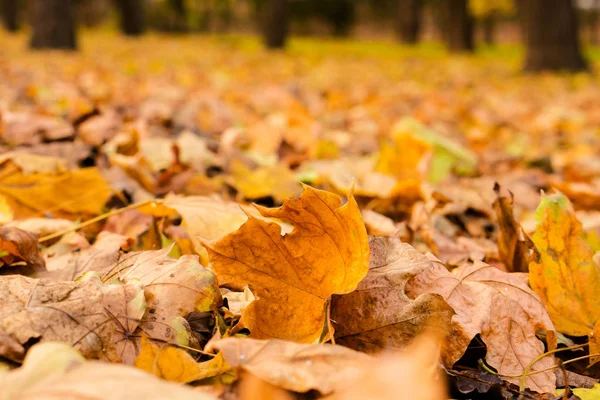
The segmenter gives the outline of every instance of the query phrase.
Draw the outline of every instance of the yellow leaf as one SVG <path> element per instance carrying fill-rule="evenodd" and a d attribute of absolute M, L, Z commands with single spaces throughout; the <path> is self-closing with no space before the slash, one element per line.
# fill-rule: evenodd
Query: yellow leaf
<path fill-rule="evenodd" d="M 22 172 L 16 171 L 0 177 L 0 192 L 6 196 L 25 206 L 38 212 L 55 212 L 60 211 L 73 214 L 85 213 L 90 214 L 100 214 L 105 204 L 112 194 L 112 190 L 97 168 L 86 168 L 73 171 L 69 171 L 58 174 L 47 174 L 37 173 L 26 175 Z"/>
<path fill-rule="evenodd" d="M 582 400 L 600 400 L 600 383 L 596 383 L 593 388 L 575 388 L 571 389 L 573 393 L 577 397 Z M 557 396 L 562 396 L 564 392 L 564 389 L 560 389 L 556 391 Z"/>
<path fill-rule="evenodd" d="M 276 209 L 258 208 L 263 217 L 278 218 L 292 223 L 294 227 L 290 233 L 282 237 L 280 226 L 275 223 L 259 219 L 251 215 L 239 229 L 216 241 L 204 244 L 208 250 L 212 269 L 218 276 L 221 285 L 241 290 L 247 284 L 258 299 L 243 310 L 242 318 L 254 338 L 277 338 L 309 343 L 319 339 L 324 325 L 325 305 L 331 295 L 352 292 L 368 270 L 369 252 L 367 234 L 355 199 L 351 194 L 343 207 L 337 195 L 306 186 L 299 199 L 286 200 L 282 207 Z"/>
<path fill-rule="evenodd" d="M 224 359 L 222 354 L 218 353 L 214 358 L 208 361 L 199 363 L 188 353 L 182 349 L 171 346 L 161 348 L 152 343 L 145 335 L 143 335 L 140 353 L 136 359 L 134 365 L 138 368 L 159 377 L 170 381 L 182 383 L 187 383 L 204 379 L 214 377 L 230 370 L 231 368 Z"/>
<path fill-rule="evenodd" d="M 249 169 L 241 162 L 233 160 L 231 170 L 232 175 L 230 182 L 244 198 L 251 199 L 257 199 L 263 197 L 272 196 L 275 200 L 279 202 L 291 197 L 297 196 L 300 192 L 300 186 L 293 172 L 283 165 L 279 164 L 267 167 L 261 167 L 253 171 Z"/>
<path fill-rule="evenodd" d="M 13 212 L 5 196 L 0 195 L 0 224 L 5 224 L 13 220 Z"/>
<path fill-rule="evenodd" d="M 567 197 L 560 194 L 543 196 L 536 212 L 536 231 L 532 238 L 539 254 L 530 263 L 529 268 L 530 272 L 529 279 L 531 287 L 540 295 L 558 331 L 567 335 L 581 336 L 590 334 L 595 324 L 600 318 L 600 267 L 593 262 L 594 252 L 583 238 L 581 224 L 576 218 L 572 206 Z"/>

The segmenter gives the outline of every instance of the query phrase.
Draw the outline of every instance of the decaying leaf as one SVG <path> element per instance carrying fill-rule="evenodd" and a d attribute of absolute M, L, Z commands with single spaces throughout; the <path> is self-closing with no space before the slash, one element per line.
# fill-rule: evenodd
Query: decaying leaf
<path fill-rule="evenodd" d="M 73 348 L 63 343 L 48 342 L 34 345 L 26 356 L 23 366 L 15 371 L 0 372 L 0 385 L 3 389 L 0 395 L 1 400 L 30 399 L 83 399 L 100 400 L 109 397 L 116 400 L 128 400 L 132 398 L 162 399 L 175 398 L 185 400 L 215 400 L 216 398 L 182 386 L 160 380 L 135 368 L 122 365 L 91 361 L 87 361 Z"/>
<path fill-rule="evenodd" d="M 78 252 L 69 252 L 65 254 L 56 254 L 50 251 L 46 251 L 47 263 L 47 271 L 42 272 L 35 274 L 35 277 L 51 278 L 57 280 L 74 280 L 87 272 L 95 272 L 101 275 L 105 273 L 116 265 L 121 256 L 121 250 L 129 247 L 129 238 L 124 236 L 108 232 L 101 232 L 97 237 L 93 245 Z M 67 240 L 68 236 L 60 240 Z"/>
<path fill-rule="evenodd" d="M 125 283 L 134 282 L 142 285 L 147 303 L 148 313 L 140 324 L 141 329 L 151 338 L 188 346 L 190 338 L 190 328 L 184 317 L 193 311 L 215 311 L 221 303 L 221 297 L 214 274 L 200 265 L 197 256 L 185 255 L 177 259 L 169 257 L 170 247 L 161 250 L 133 253 L 126 256 L 109 272 L 102 278 L 106 282 L 117 280 Z"/>
<path fill-rule="evenodd" d="M 323 394 L 329 394 L 359 376 L 364 365 L 370 361 L 370 357 L 366 355 L 341 346 L 325 344 L 300 344 L 278 340 L 265 340 L 226 338 L 213 343 L 214 348 L 218 349 L 223 355 L 227 363 L 233 367 L 240 367 L 267 382 L 279 387 L 298 392 L 306 392 L 312 389 L 317 390 Z"/>
<path fill-rule="evenodd" d="M 153 343 L 144 335 L 142 338 L 140 353 L 135 361 L 135 366 L 149 373 L 170 381 L 182 383 L 187 383 L 213 377 L 229 371 L 231 368 L 224 359 L 221 352 L 208 361 L 198 363 L 189 353 L 182 349 L 171 346 L 160 347 Z"/>
<path fill-rule="evenodd" d="M 515 219 L 513 213 L 513 199 L 505 197 L 500 195 L 500 186 L 496 184 L 495 189 L 497 197 L 493 205 L 498 223 L 499 228 L 498 235 L 498 250 L 500 258 L 504 263 L 509 272 L 528 272 L 529 256 L 529 250 L 525 236 L 521 227 Z"/>
<path fill-rule="evenodd" d="M 558 331 L 570 335 L 578 336 L 589 335 L 600 318 L 600 267 L 593 260 L 594 253 L 582 236 L 581 223 L 577 220 L 570 202 L 565 196 L 560 194 L 543 196 L 536 213 L 536 230 L 532 238 L 538 252 L 529 265 L 530 272 L 529 277 L 530 285 L 542 299 Z"/>
<path fill-rule="evenodd" d="M 126 334 L 135 330 L 145 311 L 145 303 L 141 287 L 135 284 L 123 285 L 102 285 L 97 279 L 77 282 L 61 282 L 44 279 L 37 280 L 17 275 L 0 277 L 0 328 L 0 356 L 19 361 L 23 359 L 28 345 L 37 341 L 59 341 L 68 343 L 77 349 L 87 358 L 95 358 L 117 362 L 136 353 Z"/>
<path fill-rule="evenodd" d="M 256 338 L 278 338 L 309 343 L 321 338 L 324 324 L 325 304 L 332 294 L 342 294 L 352 291 L 367 272 L 369 252 L 367 236 L 357 204 L 351 194 L 343 207 L 338 196 L 328 192 L 306 187 L 298 200 L 286 200 L 281 208 L 276 209 L 258 208 L 263 217 L 271 217 L 291 222 L 295 228 L 283 237 L 279 225 L 249 215 L 247 221 L 237 230 L 214 242 L 206 243 L 211 261 L 210 268 L 218 275 L 220 285 L 239 290 L 248 285 L 259 299 L 244 309 L 242 316 L 244 323 Z"/>
<path fill-rule="evenodd" d="M 336 342 L 360 351 L 372 352 L 387 349 L 399 349 L 404 347 L 418 335 L 429 329 L 436 329 L 444 336 L 449 332 L 450 322 L 454 311 L 439 294 L 424 294 L 413 300 L 408 297 L 405 292 L 406 283 L 416 275 L 431 267 L 431 261 L 408 244 L 402 243 L 396 238 L 383 238 L 371 237 L 369 241 L 370 249 L 370 262 L 368 274 L 359 284 L 356 290 L 347 294 L 333 297 L 331 317 L 334 322 Z"/>
<path fill-rule="evenodd" d="M 30 267 L 37 269 L 42 269 L 46 266 L 44 260 L 38 248 L 37 238 L 29 232 L 17 228 L 7 227 L 0 227 L 0 267 L 13 264 L 17 262 L 21 262 Z"/>
<path fill-rule="evenodd" d="M 462 356 L 473 338 L 479 334 L 487 347 L 486 362 L 501 374 L 506 375 L 522 374 L 529 363 L 545 351 L 544 345 L 536 336 L 536 331 L 546 331 L 548 344 L 551 349 L 556 346 L 556 338 L 551 320 L 541 300 L 527 285 L 524 275 L 506 273 L 483 263 L 467 264 L 450 272 L 440 262 L 434 261 L 431 267 L 410 281 L 407 287 L 408 294 L 413 298 L 424 293 L 436 293 L 442 296 L 457 314 L 452 318 L 452 332 L 442 354 L 445 364 L 450 367 Z M 526 382 L 527 387 L 544 393 L 553 391 L 555 387 L 555 375 L 551 370 L 528 376 Z M 548 356 L 543 358 L 533 366 L 532 371 L 545 369 L 554 366 L 553 356 Z M 519 379 L 507 378 L 509 382 L 517 383 Z"/>

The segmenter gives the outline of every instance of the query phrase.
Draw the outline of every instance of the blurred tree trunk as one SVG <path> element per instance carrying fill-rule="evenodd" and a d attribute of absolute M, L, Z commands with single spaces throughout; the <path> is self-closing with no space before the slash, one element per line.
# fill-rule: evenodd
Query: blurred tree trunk
<path fill-rule="evenodd" d="M 19 12 L 19 7 L 18 0 L 1 0 L 1 10 L 3 22 L 5 29 L 11 32 L 15 32 L 18 30 L 19 26 L 18 16 Z"/>
<path fill-rule="evenodd" d="M 120 27 L 123 34 L 130 36 L 138 36 L 144 33 L 145 29 L 145 0 L 116 0 L 120 15 Z"/>
<path fill-rule="evenodd" d="M 75 21 L 75 3 L 71 0 L 30 0 L 29 3 L 31 16 L 32 34 L 30 41 L 30 47 L 34 49 L 62 49 L 75 50 L 77 46 L 76 42 Z"/>
<path fill-rule="evenodd" d="M 446 40 L 448 48 L 453 52 L 472 51 L 474 50 L 474 24 L 472 16 L 469 14 L 468 5 L 468 0 L 446 0 L 446 5 L 447 9 L 446 16 L 446 21 L 447 25 L 446 32 Z"/>
<path fill-rule="evenodd" d="M 328 18 L 333 28 L 333 35 L 337 37 L 345 37 L 350 34 L 355 18 L 355 6 L 353 0 L 329 0 L 327 7 Z"/>
<path fill-rule="evenodd" d="M 269 48 L 275 49 L 278 48 L 284 48 L 288 32 L 288 0 L 267 0 L 263 10 L 263 29 L 265 45 Z"/>
<path fill-rule="evenodd" d="M 495 37 L 496 19 L 496 15 L 492 12 L 485 15 L 481 21 L 481 23 L 483 34 L 483 40 L 487 45 L 491 45 L 495 44 Z"/>
<path fill-rule="evenodd" d="M 409 44 L 415 44 L 418 42 L 421 25 L 421 15 L 423 4 L 423 0 L 399 0 L 397 3 L 396 18 L 396 29 L 397 35 L 401 42 Z"/>
<path fill-rule="evenodd" d="M 587 65 L 581 53 L 579 39 L 579 32 L 577 11 L 573 0 L 525 0 L 521 18 L 526 24 L 526 55 L 525 71 L 558 70 L 578 71 L 587 69 Z"/>
<path fill-rule="evenodd" d="M 590 11 L 589 32 L 589 39 L 592 44 L 596 45 L 600 44 L 599 30 L 600 14 L 600 0 L 594 0 L 593 7 Z"/>

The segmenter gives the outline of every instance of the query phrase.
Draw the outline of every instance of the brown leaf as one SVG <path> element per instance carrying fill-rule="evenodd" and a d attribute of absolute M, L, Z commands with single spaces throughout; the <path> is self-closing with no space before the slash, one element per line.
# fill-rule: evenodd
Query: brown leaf
<path fill-rule="evenodd" d="M 255 338 L 280 338 L 309 343 L 319 339 L 323 331 L 326 301 L 333 295 L 351 292 L 367 272 L 369 251 L 367 236 L 356 201 L 351 195 L 344 206 L 338 196 L 328 192 L 306 187 L 298 200 L 286 200 L 281 208 L 274 209 L 258 208 L 263 216 L 289 221 L 294 225 L 292 232 L 282 237 L 279 225 L 250 216 L 239 229 L 216 241 L 206 245 L 211 259 L 211 269 L 217 273 L 220 284 L 239 290 L 248 285 L 258 299 L 243 310 L 242 319 Z"/>
<path fill-rule="evenodd" d="M 272 385 L 297 392 L 306 392 L 310 390 L 317 390 L 323 394 L 328 394 L 350 381 L 358 377 L 365 363 L 370 362 L 370 357 L 366 355 L 341 346 L 325 344 L 300 344 L 278 340 L 264 340 L 229 338 L 225 338 L 214 343 L 214 347 L 220 351 L 229 365 L 233 367 L 240 367 Z"/>
<path fill-rule="evenodd" d="M 529 288 L 523 275 L 505 273 L 496 268 L 483 263 L 467 264 L 450 272 L 439 262 L 433 262 L 431 267 L 410 281 L 407 287 L 408 295 L 413 297 L 427 293 L 441 294 L 456 313 L 452 320 L 453 333 L 442 355 L 446 365 L 450 367 L 462 356 L 473 338 L 479 334 L 487 347 L 486 362 L 501 374 L 506 375 L 521 374 L 530 362 L 544 352 L 544 345 L 536 336 L 536 331 L 546 331 L 551 350 L 556 346 L 554 328 L 547 312 L 538 296 Z M 550 371 L 529 375 L 526 381 L 526 386 L 536 391 L 551 392 L 555 387 L 555 375 Z M 532 371 L 545 369 L 554 365 L 553 356 L 549 356 L 542 359 L 533 366 Z M 519 379 L 507 378 L 508 381 L 516 383 Z"/>
<path fill-rule="evenodd" d="M 124 339 L 125 332 L 134 332 L 145 310 L 140 288 L 134 285 L 102 285 L 97 281 L 61 282 L 44 279 L 38 280 L 16 275 L 0 277 L 0 339 L 3 343 L 0 347 L 0 356 L 7 357 L 17 361 L 22 360 L 28 345 L 37 341 L 59 341 L 68 343 L 76 348 L 87 358 L 95 358 L 118 362 L 131 348 L 131 343 Z M 13 348 L 12 352 L 4 352 L 7 348 Z M 13 352 L 19 345 L 21 351 Z"/>
<path fill-rule="evenodd" d="M 35 269 L 44 269 L 45 263 L 43 258 L 38 248 L 37 238 L 29 232 L 17 228 L 9 227 L 0 227 L 0 268 L 4 265 L 10 265 L 17 262 L 23 262 L 28 266 Z"/>
<path fill-rule="evenodd" d="M 34 276 L 50 278 L 57 280 L 74 280 L 87 272 L 93 271 L 99 274 L 103 274 L 115 266 L 118 262 L 120 258 L 122 248 L 127 248 L 129 244 L 129 238 L 116 234 L 108 232 L 101 232 L 92 246 L 79 252 L 71 252 L 53 257 L 52 254 L 47 254 L 47 270 Z"/>
<path fill-rule="evenodd" d="M 402 243 L 396 238 L 383 238 L 371 237 L 369 241 L 370 249 L 370 262 L 368 274 L 359 284 L 356 290 L 348 294 L 333 297 L 331 317 L 334 322 L 336 342 L 360 351 L 371 352 L 387 349 L 398 349 L 404 347 L 419 334 L 432 327 L 439 329 L 443 335 L 447 334 L 454 311 L 440 295 L 424 294 L 413 300 L 408 297 L 405 292 L 406 283 L 416 275 L 431 267 L 431 261 L 408 244 Z"/>
<path fill-rule="evenodd" d="M 493 205 L 498 223 L 499 228 L 497 241 L 499 256 L 509 272 L 528 272 L 529 268 L 529 249 L 525 235 L 521 227 L 514 217 L 513 212 L 513 199 L 506 197 L 500 195 L 500 186 L 496 184 L 495 189 L 497 197 Z"/>
<path fill-rule="evenodd" d="M 143 287 L 147 303 L 148 313 L 140 324 L 141 329 L 151 338 L 185 345 L 189 344 L 190 329 L 183 317 L 194 311 L 214 311 L 221 305 L 221 297 L 214 274 L 200 265 L 197 256 L 185 255 L 177 259 L 167 256 L 172 248 L 166 248 L 161 250 L 136 253 L 126 255 L 114 268 L 103 277 L 103 281 L 112 281 L 117 279 L 125 283 L 140 283 Z"/>

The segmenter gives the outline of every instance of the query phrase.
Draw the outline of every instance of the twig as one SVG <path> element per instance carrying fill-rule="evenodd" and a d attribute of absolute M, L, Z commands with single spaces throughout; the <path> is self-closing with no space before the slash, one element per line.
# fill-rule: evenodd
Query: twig
<path fill-rule="evenodd" d="M 135 209 L 151 204 L 160 204 L 161 200 L 151 199 L 145 201 L 129 205 L 125 207 L 118 209 L 112 210 L 108 212 L 88 220 L 75 225 L 67 229 L 44 236 L 38 239 L 38 243 L 42 243 L 62 236 L 68 233 L 76 231 L 85 227 L 93 224 L 97 222 L 130 210 Z"/>

